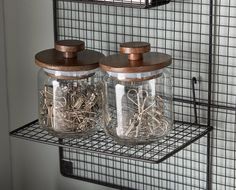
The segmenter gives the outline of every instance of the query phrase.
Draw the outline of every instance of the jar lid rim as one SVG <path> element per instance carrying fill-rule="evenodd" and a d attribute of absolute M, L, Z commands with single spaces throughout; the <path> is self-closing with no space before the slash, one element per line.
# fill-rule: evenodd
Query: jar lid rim
<path fill-rule="evenodd" d="M 53 48 L 54 49 L 48 49 L 40 52 L 35 55 L 35 63 L 40 67 L 52 70 L 65 71 L 86 71 L 95 69 L 99 67 L 99 60 L 105 56 L 101 53 L 93 50 L 88 50 L 88 49 L 78 52 L 76 58 L 64 58 L 62 53 Z"/>
<path fill-rule="evenodd" d="M 103 58 L 99 61 L 99 65 L 102 70 L 107 72 L 128 73 L 136 73 L 152 71 L 158 70 L 166 67 L 170 65 L 172 60 L 171 56 L 167 54 L 154 52 L 143 53 L 143 59 L 141 60 L 136 61 L 132 61 L 128 59 L 128 55 L 124 55 L 118 54 L 108 56 Z"/>

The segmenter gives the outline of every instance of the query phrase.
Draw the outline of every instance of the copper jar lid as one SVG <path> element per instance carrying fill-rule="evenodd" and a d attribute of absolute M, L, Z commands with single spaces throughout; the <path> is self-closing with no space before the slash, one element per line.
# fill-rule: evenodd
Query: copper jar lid
<path fill-rule="evenodd" d="M 132 73 L 147 72 L 161 69 L 170 65 L 171 63 L 171 56 L 167 54 L 154 52 L 149 52 L 150 50 L 150 44 L 145 42 L 129 42 L 125 43 L 120 44 L 120 53 L 122 54 L 117 54 L 108 56 L 101 59 L 99 63 L 101 69 L 105 71 L 121 73 Z"/>
<path fill-rule="evenodd" d="M 83 41 L 77 40 L 60 40 L 62 41 L 57 41 L 55 44 L 55 48 L 51 49 L 48 49 L 40 52 L 35 55 L 35 63 L 40 67 L 52 70 L 65 71 L 86 71 L 98 68 L 99 66 L 99 60 L 105 56 L 101 53 L 96 51 L 90 50 L 85 49 L 85 45 Z"/>

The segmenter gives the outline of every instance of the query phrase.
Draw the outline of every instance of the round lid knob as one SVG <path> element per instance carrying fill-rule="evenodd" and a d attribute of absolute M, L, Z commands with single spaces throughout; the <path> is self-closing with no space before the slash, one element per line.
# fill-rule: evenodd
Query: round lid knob
<path fill-rule="evenodd" d="M 143 58 L 143 53 L 146 53 L 150 51 L 150 44 L 145 42 L 128 42 L 120 44 L 120 53 L 124 54 L 128 54 L 128 59 L 131 60 L 142 60 Z"/>
<path fill-rule="evenodd" d="M 57 41 L 55 44 L 55 49 L 58 51 L 62 52 L 65 59 L 66 58 L 75 58 L 77 56 L 77 52 L 83 51 L 85 48 L 85 43 L 83 41 L 77 40 L 60 40 L 62 41 Z"/>

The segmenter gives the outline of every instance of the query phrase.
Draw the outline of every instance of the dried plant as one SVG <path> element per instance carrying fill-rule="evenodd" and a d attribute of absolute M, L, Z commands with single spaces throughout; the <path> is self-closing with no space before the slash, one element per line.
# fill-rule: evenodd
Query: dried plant
<path fill-rule="evenodd" d="M 96 127 L 100 120 L 100 109 L 101 99 L 100 91 L 101 87 L 98 85 L 89 85 L 85 83 L 79 82 L 60 82 L 59 86 L 45 86 L 40 92 L 40 122 L 43 126 L 48 128 L 49 130 L 53 130 L 58 132 L 67 133 L 65 132 L 74 133 L 84 133 Z"/>
<path fill-rule="evenodd" d="M 127 105 L 127 115 L 131 116 L 126 124 L 122 123 L 120 127 L 118 123 L 117 130 L 122 130 L 117 132 L 117 134 L 123 134 L 120 136 L 131 138 L 147 138 L 151 136 L 159 137 L 163 136 L 168 133 L 170 128 L 170 124 L 164 116 L 164 103 L 163 99 L 159 96 L 152 96 L 148 94 L 148 91 L 142 90 L 130 89 L 127 93 L 127 99 L 129 103 Z"/>

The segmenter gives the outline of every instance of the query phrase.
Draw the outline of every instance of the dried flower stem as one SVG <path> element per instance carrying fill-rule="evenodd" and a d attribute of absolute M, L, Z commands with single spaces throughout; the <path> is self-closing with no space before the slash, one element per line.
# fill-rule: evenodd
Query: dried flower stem
<path fill-rule="evenodd" d="M 94 85 L 90 85 L 72 82 L 63 82 L 59 86 L 55 87 L 45 85 L 44 89 L 40 91 L 40 113 L 41 123 L 46 127 L 50 129 L 55 130 L 59 132 L 67 132 L 82 133 L 87 131 L 95 127 L 99 120 L 98 114 L 100 113 L 100 91 L 100 87 Z"/>
<path fill-rule="evenodd" d="M 147 137 L 151 135 L 159 136 L 163 136 L 167 133 L 169 128 L 169 124 L 167 120 L 164 116 L 164 109 L 163 104 L 164 106 L 163 100 L 160 96 L 154 97 L 154 98 L 148 95 L 148 91 L 144 90 L 140 90 L 130 89 L 127 94 L 127 99 L 131 102 L 132 102 L 134 106 L 136 106 L 135 110 L 138 110 L 134 113 L 133 117 L 131 117 L 129 121 L 129 125 L 125 126 L 124 127 L 124 136 L 126 136 L 132 138 L 137 138 L 145 136 Z M 128 107 L 128 111 L 132 108 Z"/>

